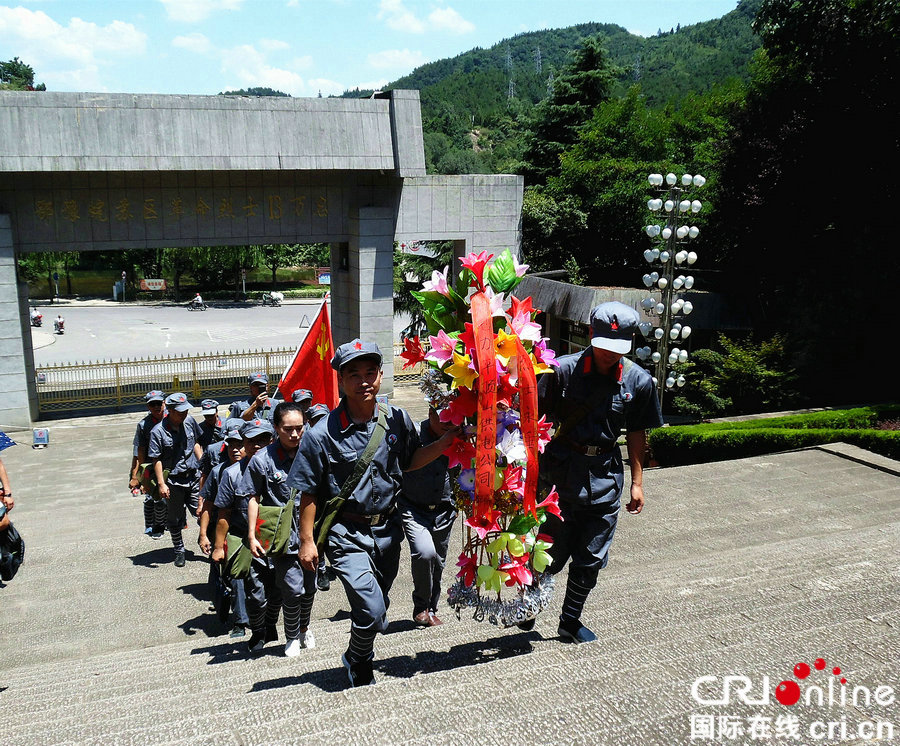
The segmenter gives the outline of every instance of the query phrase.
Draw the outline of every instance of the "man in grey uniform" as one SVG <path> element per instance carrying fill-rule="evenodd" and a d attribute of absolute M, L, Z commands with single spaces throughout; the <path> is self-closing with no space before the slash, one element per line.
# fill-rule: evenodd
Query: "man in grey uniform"
<path fill-rule="evenodd" d="M 150 434 L 152 430 L 162 419 L 165 413 L 164 401 L 166 397 L 162 391 L 152 390 L 145 395 L 145 400 L 149 413 L 137 424 L 133 441 L 133 455 L 130 472 L 129 487 L 133 495 L 141 495 L 140 478 L 140 465 L 147 463 Z M 161 500 L 154 500 L 151 494 L 143 494 L 144 533 L 154 539 L 160 538 L 164 532 L 167 512 L 166 503 Z"/>
<path fill-rule="evenodd" d="M 271 420 L 274 409 L 280 401 L 269 397 L 267 392 L 268 378 L 265 373 L 258 372 L 248 375 L 249 397 L 243 400 L 239 400 L 232 403 L 229 410 L 229 417 L 236 418 L 241 418 L 247 421 L 257 418 Z"/>
<path fill-rule="evenodd" d="M 174 566 L 182 568 L 185 564 L 185 551 L 182 534 L 186 519 L 186 508 L 196 516 L 197 504 L 193 488 L 197 484 L 196 469 L 203 454 L 199 444 L 200 430 L 195 420 L 187 415 L 192 406 L 184 393 L 178 392 L 166 397 L 167 416 L 151 430 L 148 457 L 152 461 L 160 497 L 167 502 L 167 527 L 171 535 L 175 554 Z"/>
<path fill-rule="evenodd" d="M 445 564 L 450 535 L 457 513 L 452 497 L 448 456 L 442 455 L 423 468 L 403 474 L 403 489 L 398 502 L 405 535 L 409 543 L 413 584 L 413 619 L 417 625 L 424 627 L 438 626 L 443 623 L 436 614 L 438 602 L 442 594 L 441 579 Z M 431 443 L 453 427 L 450 423 L 441 422 L 437 410 L 430 408 L 428 418 L 419 424 L 420 441 L 424 445 Z"/>
<path fill-rule="evenodd" d="M 344 395 L 338 407 L 304 434 L 287 483 L 301 492 L 299 557 L 301 566 L 311 573 L 318 565 L 319 553 L 313 533 L 317 507 L 338 494 L 381 422 L 385 433 L 361 479 L 356 484 L 327 535 L 325 550 L 332 567 L 344 586 L 351 608 L 351 635 L 348 649 L 342 657 L 352 687 L 375 683 L 372 668 L 374 637 L 387 629 L 388 593 L 398 571 L 402 526 L 395 506 L 404 470 L 421 468 L 439 456 L 450 444 L 460 429 L 454 428 L 428 446 L 421 448 L 417 429 L 405 411 L 389 405 L 381 415 L 376 400 L 382 377 L 382 356 L 377 344 L 356 339 L 339 347 L 331 363 L 337 372 Z"/>
<path fill-rule="evenodd" d="M 559 358 L 559 367 L 539 378 L 539 411 L 554 421 L 557 431 L 542 455 L 540 463 L 541 482 L 556 486 L 563 522 L 550 514 L 542 530 L 553 537 L 551 572 L 556 573 L 569 561 L 569 575 L 558 630 L 562 639 L 578 643 L 594 641 L 597 637 L 579 621 L 588 595 L 596 584 L 599 572 L 606 564 L 617 521 L 624 481 L 624 470 L 620 450 L 615 441 L 624 427 L 631 475 L 630 500 L 626 507 L 629 513 L 640 514 L 644 504 L 642 465 L 646 454 L 646 430 L 662 425 L 662 417 L 652 377 L 647 371 L 622 356 L 630 350 L 640 317 L 635 310 L 617 301 L 599 305 L 591 311 L 592 343 L 586 350 Z"/>

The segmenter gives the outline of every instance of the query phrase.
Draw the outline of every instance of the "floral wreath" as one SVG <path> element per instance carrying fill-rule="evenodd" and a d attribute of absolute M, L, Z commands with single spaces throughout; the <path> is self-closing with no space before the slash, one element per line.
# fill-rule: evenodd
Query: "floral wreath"
<path fill-rule="evenodd" d="M 497 258 L 486 252 L 465 256 L 455 288 L 448 281 L 449 266 L 412 294 L 422 306 L 431 346 L 427 353 L 417 337 L 405 340 L 404 369 L 423 362 L 426 366 L 419 384 L 441 421 L 464 427 L 467 438 L 457 439 L 445 452 L 451 468 L 460 467 L 453 488 L 457 509 L 465 514 L 463 544 L 456 581 L 448 590 L 448 601 L 459 617 L 462 608 L 474 607 L 474 619 L 506 627 L 535 618 L 552 600 L 553 577 L 549 574 L 551 538 L 538 530 L 549 512 L 561 518 L 554 487 L 538 502 L 538 456 L 549 441 L 550 423 L 538 417 L 536 376 L 550 371 L 558 364 L 535 319 L 538 313 L 529 297 L 522 301 L 511 294 L 527 270 L 507 249 Z"/>

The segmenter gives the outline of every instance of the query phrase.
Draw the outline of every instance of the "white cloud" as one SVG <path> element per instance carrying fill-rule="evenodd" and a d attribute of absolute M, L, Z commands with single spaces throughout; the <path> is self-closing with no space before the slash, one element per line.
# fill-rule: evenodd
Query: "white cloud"
<path fill-rule="evenodd" d="M 352 90 L 356 89 L 365 90 L 372 90 L 376 91 L 381 90 L 390 82 L 389 78 L 379 79 L 380 80 L 358 82 L 346 87 L 347 90 Z"/>
<path fill-rule="evenodd" d="M 265 55 L 251 45 L 243 45 L 224 51 L 222 55 L 222 70 L 231 77 L 237 79 L 237 85 L 231 84 L 230 88 L 269 87 L 296 96 L 308 95 L 308 88 L 304 78 L 292 70 L 274 67 L 267 63 Z"/>
<path fill-rule="evenodd" d="M 475 25 L 463 18 L 458 12 L 449 7 L 436 9 L 429 14 L 428 19 L 431 26 L 436 30 L 445 30 L 457 34 L 462 34 L 469 33 L 475 30 Z"/>
<path fill-rule="evenodd" d="M 188 35 L 175 37 L 172 41 L 173 46 L 191 51 L 200 54 L 207 54 L 213 51 L 214 47 L 211 41 L 204 35 L 198 32 L 195 32 Z"/>
<path fill-rule="evenodd" d="M 469 33 L 475 29 L 475 25 L 463 18 L 457 11 L 450 7 L 435 8 L 424 21 L 418 17 L 403 4 L 403 0 L 380 0 L 378 19 L 383 20 L 392 29 L 403 32 L 421 34 L 428 30 L 441 31 L 448 31 L 455 34 Z"/>
<path fill-rule="evenodd" d="M 395 30 L 411 33 L 424 33 L 425 29 L 424 23 L 420 20 L 410 11 L 404 6 L 402 0 L 381 0 L 378 19 L 384 19 L 388 26 Z"/>
<path fill-rule="evenodd" d="M 34 11 L 21 7 L 0 6 L 0 47 L 15 49 L 17 55 L 35 69 L 37 82 L 44 82 L 51 88 L 74 88 L 82 90 L 104 91 L 100 70 L 107 70 L 111 64 L 118 64 L 121 58 L 143 55 L 147 44 L 147 36 L 130 23 L 115 21 L 103 26 L 72 17 L 66 27 L 42 11 Z M 107 55 L 118 56 L 116 63 L 110 62 Z"/>
<path fill-rule="evenodd" d="M 414 68 L 424 63 L 427 59 L 421 51 L 415 50 L 411 51 L 405 48 L 402 50 L 397 49 L 385 50 L 367 55 L 367 62 L 368 66 L 379 69 L 399 69 L 411 71 Z"/>
<path fill-rule="evenodd" d="M 237 10 L 244 0 L 159 0 L 164 7 L 169 19 L 177 22 L 196 23 L 204 20 L 218 10 Z"/>
<path fill-rule="evenodd" d="M 262 49 L 267 52 L 279 51 L 291 48 L 289 43 L 280 40 L 274 39 L 261 39 L 259 44 Z"/>

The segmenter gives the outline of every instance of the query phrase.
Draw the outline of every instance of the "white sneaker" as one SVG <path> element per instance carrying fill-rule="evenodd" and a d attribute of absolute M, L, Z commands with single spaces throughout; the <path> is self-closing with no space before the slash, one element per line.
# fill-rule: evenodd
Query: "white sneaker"
<path fill-rule="evenodd" d="M 315 648 L 315 639 L 311 631 L 307 630 L 305 633 L 301 631 L 298 638 L 289 640 L 285 646 L 285 657 L 296 657 L 300 655 L 302 649 Z"/>

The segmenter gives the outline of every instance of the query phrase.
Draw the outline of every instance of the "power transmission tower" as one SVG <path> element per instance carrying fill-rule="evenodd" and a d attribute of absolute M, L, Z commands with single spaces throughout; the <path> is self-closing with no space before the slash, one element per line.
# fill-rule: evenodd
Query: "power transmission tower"
<path fill-rule="evenodd" d="M 554 74 L 552 68 L 548 74 L 547 83 L 547 94 L 548 96 L 552 94 L 554 85 Z"/>
<path fill-rule="evenodd" d="M 535 65 L 535 70 L 538 75 L 542 72 L 542 60 L 540 47 L 537 47 L 534 53 Z"/>

